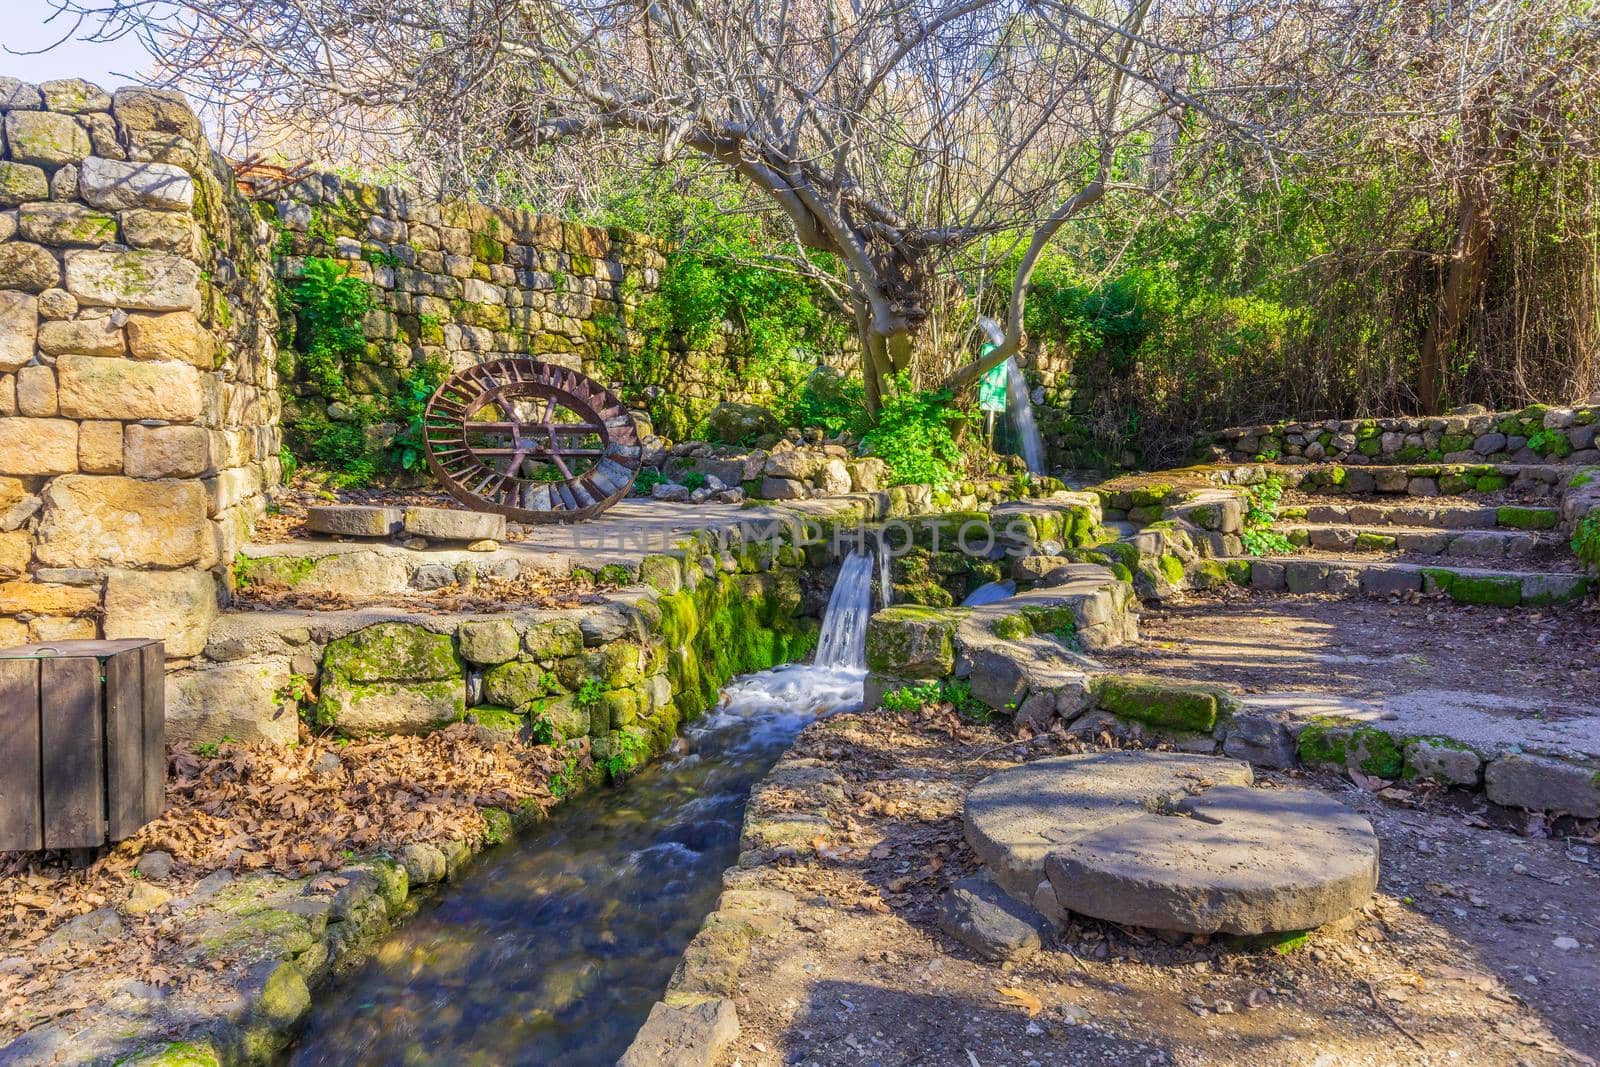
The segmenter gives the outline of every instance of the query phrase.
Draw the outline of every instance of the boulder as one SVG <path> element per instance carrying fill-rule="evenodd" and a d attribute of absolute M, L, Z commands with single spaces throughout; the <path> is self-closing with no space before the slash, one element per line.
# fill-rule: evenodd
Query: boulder
<path fill-rule="evenodd" d="M 777 433 L 781 428 L 772 412 L 758 405 L 732 402 L 724 402 L 716 406 L 707 417 L 710 439 L 728 444 L 749 444 L 762 435 Z"/>

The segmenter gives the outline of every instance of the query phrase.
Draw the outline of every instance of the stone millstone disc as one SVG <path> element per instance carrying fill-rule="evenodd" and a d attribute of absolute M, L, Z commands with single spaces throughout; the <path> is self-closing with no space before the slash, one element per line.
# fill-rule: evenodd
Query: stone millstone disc
<path fill-rule="evenodd" d="M 1378 881 L 1378 842 L 1369 822 L 1334 799 L 1312 790 L 1219 786 L 1179 803 L 1173 812 L 1139 816 L 1083 836 L 1049 854 L 1045 871 L 1060 906 L 1071 911 L 1122 924 L 1193 933 L 1260 934 L 1314 929 L 1345 916 L 1370 898 Z"/>
<path fill-rule="evenodd" d="M 1254 780 L 1248 762 L 1168 752 L 1097 752 L 1040 760 L 1003 771 L 981 781 L 969 792 L 964 809 L 965 838 L 1006 892 L 1029 904 L 1045 878 L 1044 859 L 1053 850 L 1085 834 L 1130 818 L 1167 808 L 1216 784 L 1249 785 Z"/>

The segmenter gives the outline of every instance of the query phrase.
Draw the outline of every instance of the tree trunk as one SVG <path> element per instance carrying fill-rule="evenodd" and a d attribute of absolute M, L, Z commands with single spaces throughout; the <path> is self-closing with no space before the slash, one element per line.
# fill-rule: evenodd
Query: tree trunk
<path fill-rule="evenodd" d="M 1487 198 L 1473 188 L 1464 192 L 1459 223 L 1444 284 L 1423 340 L 1419 361 L 1418 384 L 1419 402 L 1423 414 L 1438 415 L 1444 407 L 1444 381 L 1449 358 L 1460 341 L 1460 332 L 1483 276 L 1492 232 L 1492 205 Z"/>

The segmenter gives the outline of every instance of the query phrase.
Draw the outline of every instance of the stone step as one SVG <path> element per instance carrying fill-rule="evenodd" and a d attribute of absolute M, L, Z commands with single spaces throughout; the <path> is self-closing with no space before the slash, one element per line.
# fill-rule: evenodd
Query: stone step
<path fill-rule="evenodd" d="M 1225 465 L 1211 468 L 1208 477 L 1215 485 L 1257 485 L 1276 475 L 1287 486 L 1304 492 L 1331 495 L 1387 494 L 1428 498 L 1509 490 L 1525 498 L 1555 497 L 1582 466 L 1573 464 L 1469 463 L 1436 463 L 1401 465 L 1277 464 Z"/>
<path fill-rule="evenodd" d="M 1247 564 L 1249 587 L 1269 592 L 1356 594 L 1379 596 L 1411 592 L 1429 594 L 1444 593 L 1457 602 L 1501 607 L 1538 606 L 1577 600 L 1596 587 L 1597 579 L 1575 572 L 1428 565 L 1360 559 L 1318 558 L 1314 559 L 1237 557 L 1218 560 L 1227 572 L 1243 575 Z"/>
<path fill-rule="evenodd" d="M 1501 528 L 1520 530 L 1553 530 L 1559 523 L 1559 512 L 1555 507 L 1434 503 L 1418 504 L 1338 503 L 1318 501 L 1309 504 L 1281 507 L 1278 513 L 1279 521 L 1297 521 L 1312 524 L 1358 524 L 1364 526 L 1396 526 L 1453 530 Z"/>
<path fill-rule="evenodd" d="M 1506 559 L 1526 556 L 1541 544 L 1539 533 L 1516 530 L 1486 529 L 1453 530 L 1425 527 L 1303 524 L 1275 526 L 1294 544 L 1330 551 L 1363 553 L 1399 552 L 1467 558 Z"/>

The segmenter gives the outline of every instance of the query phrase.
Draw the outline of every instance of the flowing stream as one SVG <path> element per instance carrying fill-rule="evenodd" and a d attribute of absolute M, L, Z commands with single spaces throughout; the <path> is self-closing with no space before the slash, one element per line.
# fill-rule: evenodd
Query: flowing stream
<path fill-rule="evenodd" d="M 1006 412 L 1011 424 L 1014 436 L 1028 470 L 1035 474 L 1047 474 L 1042 438 L 1036 422 L 1027 383 L 1014 358 L 1007 360 Z"/>
<path fill-rule="evenodd" d="M 873 557 L 857 552 L 846 559 L 829 603 L 816 664 L 781 667 L 732 680 L 717 707 L 684 730 L 690 753 L 663 759 L 617 789 L 598 791 L 558 807 L 548 823 L 483 856 L 382 944 L 367 964 L 323 993 L 287 1062 L 297 1065 L 396 1064 L 511 1064 L 612 1065 L 621 1054 L 666 986 L 685 947 L 721 893 L 721 872 L 735 861 L 747 794 L 807 723 L 820 716 L 861 706 L 865 628 L 871 605 Z"/>

